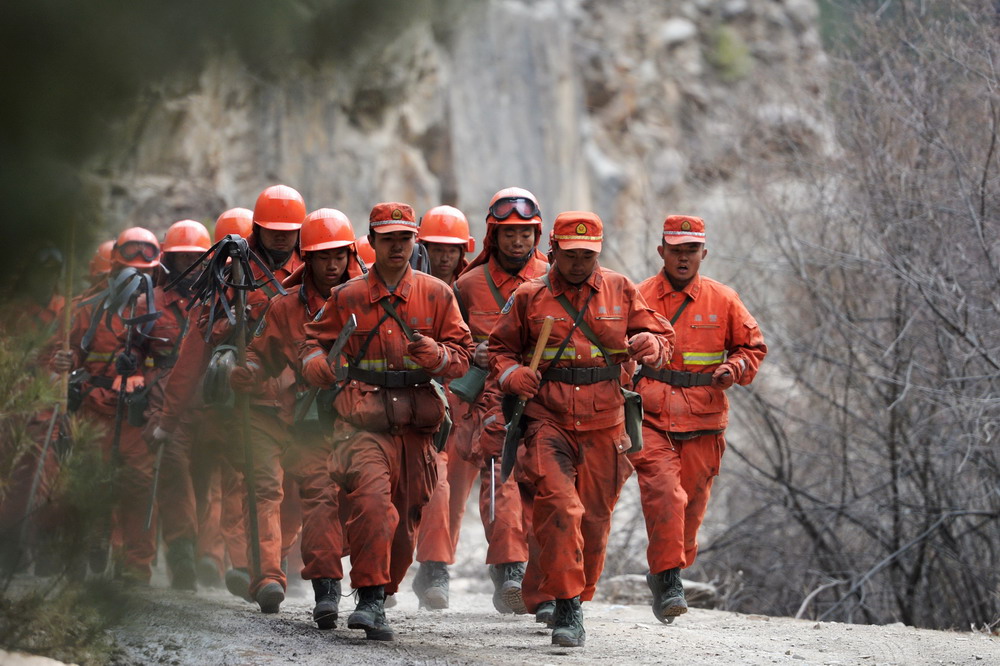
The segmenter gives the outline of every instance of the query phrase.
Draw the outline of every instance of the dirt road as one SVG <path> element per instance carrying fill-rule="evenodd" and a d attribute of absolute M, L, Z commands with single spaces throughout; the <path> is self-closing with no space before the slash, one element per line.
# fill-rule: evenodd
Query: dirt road
<path fill-rule="evenodd" d="M 380 664 L 690 664 L 807 664 L 842 665 L 1000 664 L 1000 639 L 981 634 L 941 632 L 904 627 L 848 625 L 694 609 L 668 627 L 655 621 L 648 607 L 589 602 L 584 605 L 587 642 L 582 650 L 551 647 L 549 632 L 533 622 L 533 616 L 500 616 L 492 610 L 488 580 L 452 580 L 452 607 L 444 611 L 419 611 L 407 579 L 396 607 L 387 612 L 399 638 L 395 643 L 366 642 L 363 632 L 346 629 L 345 619 L 355 602 L 348 596 L 341 604 L 342 616 L 337 629 L 320 633 L 311 622 L 311 602 L 305 595 L 288 599 L 277 616 L 262 616 L 254 606 L 220 592 L 181 593 L 157 588 L 142 591 L 125 625 L 113 631 L 127 662 L 146 664 Z"/>

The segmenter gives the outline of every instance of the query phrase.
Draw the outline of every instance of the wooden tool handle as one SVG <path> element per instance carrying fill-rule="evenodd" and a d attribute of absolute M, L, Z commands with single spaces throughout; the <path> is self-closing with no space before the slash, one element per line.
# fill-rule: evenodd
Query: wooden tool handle
<path fill-rule="evenodd" d="M 555 321 L 553 316 L 546 316 L 543 321 L 533 354 L 531 361 L 529 366 L 531 370 L 536 371 L 541 360 L 543 353 Z"/>

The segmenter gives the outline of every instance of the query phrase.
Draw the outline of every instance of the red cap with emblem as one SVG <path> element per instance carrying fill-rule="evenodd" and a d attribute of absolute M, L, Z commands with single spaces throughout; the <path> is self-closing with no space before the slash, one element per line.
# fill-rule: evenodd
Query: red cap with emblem
<path fill-rule="evenodd" d="M 663 229 L 663 239 L 666 244 L 675 245 L 690 243 L 699 243 L 704 244 L 706 238 L 704 221 L 698 217 L 683 215 L 668 215 L 664 222 Z"/>
<path fill-rule="evenodd" d="M 369 231 L 380 233 L 399 231 L 408 231 L 417 232 L 419 228 L 412 206 L 404 203 L 390 202 L 376 204 L 371 211 L 369 219 Z"/>
<path fill-rule="evenodd" d="M 602 249 L 603 235 L 603 225 L 601 219 L 594 212 L 580 211 L 568 211 L 559 214 L 555 220 L 551 238 L 562 250 L 577 249 L 591 250 L 599 253 Z"/>

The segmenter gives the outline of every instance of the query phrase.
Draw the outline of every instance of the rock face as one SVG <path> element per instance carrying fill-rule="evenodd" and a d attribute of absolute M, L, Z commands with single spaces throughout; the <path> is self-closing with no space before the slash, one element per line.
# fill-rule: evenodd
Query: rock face
<path fill-rule="evenodd" d="M 709 243 L 718 257 L 744 258 L 753 250 L 754 223 L 741 204 L 760 167 L 788 150 L 829 151 L 826 122 L 815 110 L 823 92 L 825 63 L 817 31 L 818 11 L 814 0 L 620 0 L 492 0 L 454 4 L 448 11 L 418 16 L 402 29 L 358 45 L 345 57 L 300 65 L 269 78 L 250 73 L 235 57 L 219 56 L 192 82 L 157 85 L 120 129 L 121 140 L 93 167 L 95 185 L 103 192 L 111 230 L 137 223 L 160 229 L 187 216 L 210 223 L 225 207 L 248 206 L 264 186 L 280 181 L 300 189 L 310 209 L 328 206 L 344 210 L 363 233 L 371 204 L 384 200 L 408 200 L 420 212 L 446 202 L 465 211 L 478 235 L 482 233 L 486 204 L 494 191 L 512 184 L 529 188 L 539 197 L 546 227 L 560 210 L 590 209 L 605 220 L 608 239 L 602 263 L 640 279 L 656 270 L 655 244 L 663 217 L 670 212 L 698 213 L 709 221 Z"/>

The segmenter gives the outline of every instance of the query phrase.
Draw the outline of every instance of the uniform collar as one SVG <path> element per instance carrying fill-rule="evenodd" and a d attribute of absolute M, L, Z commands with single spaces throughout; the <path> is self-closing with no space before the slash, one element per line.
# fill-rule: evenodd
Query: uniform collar
<path fill-rule="evenodd" d="M 699 272 L 685 287 L 680 293 L 683 293 L 692 300 L 696 300 L 701 290 L 702 282 L 702 277 Z M 663 269 L 660 270 L 659 277 L 659 291 L 658 296 L 662 298 L 675 291 Z"/>
<path fill-rule="evenodd" d="M 495 285 L 499 287 L 503 285 L 510 280 L 528 281 L 541 276 L 545 271 L 548 265 L 536 259 L 534 252 L 529 259 L 516 274 L 511 274 L 502 267 L 494 254 L 489 257 L 486 267 L 493 279 Z"/>
<path fill-rule="evenodd" d="M 384 297 L 391 296 L 396 296 L 403 301 L 407 301 L 409 295 L 413 285 L 413 270 L 411 266 L 407 265 L 404 273 L 394 291 L 390 292 L 384 281 L 374 267 L 366 274 L 366 279 L 368 283 L 370 303 L 374 303 Z"/>
<path fill-rule="evenodd" d="M 554 263 L 552 264 L 548 272 L 552 286 L 553 295 L 557 296 L 571 289 L 576 289 L 583 285 L 588 285 L 595 291 L 599 292 L 603 283 L 603 275 L 602 270 L 599 264 L 595 264 L 595 268 L 591 275 L 580 285 L 574 285 L 565 280 Z"/>
<path fill-rule="evenodd" d="M 318 288 L 315 284 L 310 273 L 307 270 L 305 276 L 300 286 L 299 296 L 300 302 L 304 303 L 307 313 L 310 317 L 320 310 L 327 299 L 323 297 Z"/>

